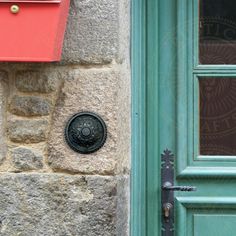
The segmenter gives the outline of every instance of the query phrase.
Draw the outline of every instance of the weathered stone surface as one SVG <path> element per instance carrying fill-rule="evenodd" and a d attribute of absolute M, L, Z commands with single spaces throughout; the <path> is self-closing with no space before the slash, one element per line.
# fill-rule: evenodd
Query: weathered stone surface
<path fill-rule="evenodd" d="M 17 170 L 23 171 L 34 170 L 43 168 L 43 156 L 41 152 L 40 151 L 27 148 L 23 147 L 18 147 L 20 148 L 13 148 L 15 149 L 11 150 L 11 154 L 12 162 L 14 166 Z"/>
<path fill-rule="evenodd" d="M 119 19 L 120 1 L 124 0 L 106 0 L 94 1 L 72 0 L 71 5 L 64 45 L 63 61 L 75 63 L 77 62 L 89 64 L 101 64 L 108 63 L 119 57 L 120 28 Z M 124 22 L 128 24 L 130 22 Z"/>
<path fill-rule="evenodd" d="M 51 102 L 47 99 L 39 97 L 33 96 L 17 96 L 17 95 L 13 97 L 10 104 L 10 111 L 14 114 L 22 116 L 42 116 L 49 115 L 49 114 L 51 110 L 52 106 Z"/>
<path fill-rule="evenodd" d="M 118 106 L 121 112 L 119 112 L 118 119 L 118 124 L 117 129 L 119 133 L 118 136 L 117 146 L 118 146 L 117 152 L 119 163 L 118 168 L 118 172 L 120 173 L 124 173 L 129 174 L 130 170 L 130 166 L 131 146 L 131 97 L 130 91 L 131 87 L 130 75 L 130 71 L 129 64 L 124 65 L 120 68 L 121 72 L 118 95 L 119 99 L 118 100 Z"/>
<path fill-rule="evenodd" d="M 105 177 L 105 175 L 115 175 L 129 172 L 130 125 L 129 127 L 130 107 L 129 95 L 130 91 L 129 76 L 127 72 L 129 62 L 129 0 L 102 0 L 98 1 L 84 0 L 72 0 L 65 43 L 62 63 L 3 63 L 0 69 L 8 71 L 9 75 L 5 72 L 0 72 L 0 79 L 4 77 L 9 85 L 9 97 L 5 87 L 0 87 L 1 102 L 0 107 L 0 156 L 7 142 L 9 150 L 6 160 L 0 167 L 1 171 L 0 180 L 0 236 L 6 236 L 118 236 L 128 236 L 129 208 L 129 180 L 124 177 Z M 76 153 L 69 148 L 64 141 L 64 130 L 66 122 L 71 116 L 80 111 L 92 111 L 99 114 L 106 122 L 108 129 L 108 138 L 103 148 L 97 152 L 89 155 L 83 155 Z M 35 96 L 48 98 L 53 104 L 57 102 L 52 120 L 48 117 L 16 117 L 15 115 L 28 116 L 42 115 L 41 107 L 36 109 L 33 101 L 11 103 L 11 98 L 17 95 L 22 97 Z M 66 174 L 51 173 L 47 174 L 5 174 L 6 171 L 30 171 L 39 172 L 62 172 Z M 85 177 L 67 174 L 78 173 L 89 174 L 89 177 Z M 43 159 L 50 164 L 51 169 L 45 164 L 40 170 Z M 14 115 L 7 111 L 6 105 L 10 105 Z M 66 63 L 80 63 L 80 65 L 70 65 Z M 5 132 L 9 139 L 5 141 Z M 127 68 L 119 67 L 125 64 Z M 49 131 L 50 138 L 46 139 Z M 101 64 L 96 67 L 92 64 Z M 47 152 L 45 146 L 49 147 Z"/>
<path fill-rule="evenodd" d="M 116 214 L 118 210 L 117 197 L 120 196 L 118 185 L 122 185 L 122 181 L 114 177 L 102 177 L 96 176 L 92 177 L 73 176 L 57 174 L 5 174 L 0 176 L 0 221 L 1 219 L 0 232 L 1 236 L 19 235 L 30 236 L 65 236 L 69 235 L 78 236 L 116 236 L 121 234 L 117 233 L 118 225 Z M 127 215 L 118 215 L 127 221 Z"/>
<path fill-rule="evenodd" d="M 18 90 L 22 92 L 30 92 L 49 93 L 54 91 L 58 88 L 60 79 L 60 75 L 56 72 L 52 73 L 41 71 L 30 71 L 26 70 L 24 71 L 18 71 L 16 74 L 16 79 L 15 84 Z"/>
<path fill-rule="evenodd" d="M 117 142 L 118 138 L 117 119 L 119 115 L 117 90 L 120 78 L 120 74 L 116 70 L 110 69 L 91 69 L 89 70 L 83 69 L 81 70 L 75 70 L 65 82 L 61 92 L 54 112 L 52 126 L 50 132 L 48 146 L 49 146 L 48 155 L 48 162 L 53 170 L 58 171 L 70 171 L 75 173 L 111 175 L 115 173 L 117 168 Z M 64 131 L 66 123 L 70 117 L 80 111 L 92 111 L 99 114 L 103 118 L 107 125 L 108 131 L 108 136 L 105 145 L 97 152 L 87 155 L 80 154 L 75 152 L 68 147 L 64 140 Z"/>
<path fill-rule="evenodd" d="M 48 122 L 45 120 L 10 120 L 8 123 L 8 133 L 10 140 L 14 142 L 27 143 L 36 143 L 41 142 L 46 140 L 46 138 L 48 130 Z"/>
<path fill-rule="evenodd" d="M 8 79 L 8 73 L 4 71 L 0 71 L 0 164 L 2 164 L 5 159 L 6 155 L 6 148 L 7 150 L 6 143 L 6 138 L 5 125 L 6 127 L 5 116 L 6 108 L 7 98 L 9 94 Z"/>
<path fill-rule="evenodd" d="M 130 231 L 129 226 L 130 206 L 130 183 L 129 178 L 128 176 L 124 176 L 120 177 L 118 175 L 117 180 L 117 210 L 116 215 L 117 223 L 116 236 L 126 236 L 130 235 L 129 232 Z"/>

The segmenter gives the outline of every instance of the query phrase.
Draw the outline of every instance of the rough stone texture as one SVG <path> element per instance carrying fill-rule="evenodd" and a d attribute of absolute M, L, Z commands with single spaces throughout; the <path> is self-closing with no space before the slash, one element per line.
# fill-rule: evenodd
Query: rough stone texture
<path fill-rule="evenodd" d="M 118 175 L 117 180 L 117 208 L 116 215 L 117 223 L 116 236 L 128 236 L 129 234 L 129 225 L 130 207 L 130 193 L 129 195 L 130 183 L 129 178 L 128 176 L 124 176 L 120 177 Z"/>
<path fill-rule="evenodd" d="M 65 236 L 69 235 L 78 236 L 111 236 L 120 235 L 117 231 L 121 226 L 117 220 L 116 213 L 118 205 L 117 198 L 120 198 L 123 190 L 120 191 L 119 185 L 121 186 L 124 180 L 114 177 L 102 177 L 96 176 L 92 177 L 72 176 L 57 174 L 5 174 L 0 176 L 0 221 L 1 219 L 0 232 L 0 236 L 12 236 L 17 235 L 32 236 Z M 121 215 L 123 221 L 128 220 L 127 215 Z M 122 236 L 126 236 L 128 234 L 122 234 Z M 126 207 L 127 203 L 122 207 Z"/>
<path fill-rule="evenodd" d="M 120 39 L 119 46 L 120 55 L 120 59 L 118 62 L 119 64 L 128 65 L 130 64 L 130 32 L 131 28 L 130 27 L 131 23 L 130 20 L 131 18 L 130 13 L 130 9 L 131 1 L 129 0 L 120 0 L 119 3 L 120 6 L 119 11 L 119 22 L 120 30 L 119 35 Z M 126 79 L 131 77 L 129 76 L 127 76 L 125 80 L 130 81 Z"/>
<path fill-rule="evenodd" d="M 129 55 L 129 0 L 72 0 L 68 25 L 64 46 L 63 59 L 62 63 L 0 63 L 0 153 L 0 181 L 0 236 L 6 236 L 114 236 L 129 236 L 129 184 L 130 130 L 130 78 Z M 104 147 L 95 153 L 87 155 L 78 154 L 69 148 L 64 140 L 64 130 L 66 123 L 71 116 L 80 111 L 91 111 L 99 114 L 106 122 L 108 129 L 108 137 Z M 28 173 L 7 174 L 6 171 L 17 172 L 25 171 Z M 84 177 L 78 174 L 90 175 Z"/>
<path fill-rule="evenodd" d="M 87 0 L 72 0 L 71 5 L 64 45 L 63 61 L 69 63 L 102 64 L 110 63 L 113 60 L 122 60 L 124 50 L 121 49 L 121 42 L 127 41 L 127 35 L 122 29 L 129 25 L 129 21 L 123 22 L 124 17 L 123 14 L 127 13 L 129 8 L 126 0 L 101 0 L 97 1 Z M 120 7 L 127 5 L 126 10 Z"/>
<path fill-rule="evenodd" d="M 129 174 L 130 170 L 130 166 L 131 146 L 131 111 L 130 90 L 131 86 L 130 84 L 130 80 L 126 79 L 130 77 L 130 70 L 128 62 L 127 64 L 123 64 L 120 68 L 120 72 L 121 74 L 119 83 L 118 98 L 118 107 L 120 108 L 118 113 L 117 128 L 117 134 L 119 138 L 118 137 L 117 144 L 118 148 L 117 151 L 117 160 L 119 161 L 119 165 L 117 167 L 117 171 L 118 173 L 122 173 Z"/>
<path fill-rule="evenodd" d="M 0 71 L 0 164 L 2 164 L 5 159 L 6 155 L 7 148 L 6 147 L 6 143 L 5 126 L 6 126 L 5 117 L 6 108 L 7 98 L 9 94 L 9 90 L 7 82 L 8 78 L 8 73 L 4 71 Z"/>
<path fill-rule="evenodd" d="M 25 143 L 36 143 L 40 142 L 45 141 L 47 136 L 48 130 L 48 122 L 45 120 L 10 120 L 8 123 L 8 133 L 10 140 L 14 142 Z"/>
<path fill-rule="evenodd" d="M 16 80 L 15 84 L 18 90 L 22 92 L 32 92 L 45 93 L 49 93 L 54 91 L 58 88 L 60 79 L 60 74 L 51 72 L 51 73 L 41 70 L 36 71 L 36 70 L 29 71 L 25 70 L 21 71 L 17 71 L 16 76 Z"/>
<path fill-rule="evenodd" d="M 20 171 L 24 171 L 42 169 L 43 167 L 43 157 L 42 153 L 37 150 L 35 150 L 23 147 L 18 147 L 20 148 L 15 148 L 12 150 L 11 151 L 11 156 L 13 164 L 16 169 Z"/>
<path fill-rule="evenodd" d="M 56 106 L 53 118 L 53 122 L 50 133 L 49 142 L 48 162 L 54 171 L 69 171 L 77 173 L 83 173 L 108 175 L 116 173 L 117 163 L 117 120 L 119 113 L 117 103 L 118 103 L 117 90 L 120 77 L 119 72 L 113 69 L 92 69 L 88 70 L 75 70 L 65 82 Z M 98 151 L 89 155 L 84 155 L 76 153 L 67 146 L 64 140 L 64 129 L 66 123 L 70 117 L 80 111 L 92 111 L 99 114 L 103 118 L 107 125 L 108 131 L 108 136 L 105 145 Z"/>
<path fill-rule="evenodd" d="M 52 108 L 52 106 L 51 102 L 47 99 L 39 97 L 33 96 L 17 96 L 17 95 L 13 97 L 10 104 L 10 111 L 14 114 L 22 116 L 42 116 L 49 115 Z"/>

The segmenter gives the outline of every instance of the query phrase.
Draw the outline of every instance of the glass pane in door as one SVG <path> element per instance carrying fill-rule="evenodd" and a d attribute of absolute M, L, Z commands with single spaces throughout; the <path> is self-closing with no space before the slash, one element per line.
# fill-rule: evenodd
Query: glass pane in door
<path fill-rule="evenodd" d="M 236 0 L 200 0 L 200 12 L 199 35 L 199 60 L 200 64 L 236 64 Z"/>
<path fill-rule="evenodd" d="M 203 78 L 199 78 L 200 98 L 200 155 L 236 155 L 236 78 L 226 78 L 222 77 L 212 78 L 207 77 Z"/>

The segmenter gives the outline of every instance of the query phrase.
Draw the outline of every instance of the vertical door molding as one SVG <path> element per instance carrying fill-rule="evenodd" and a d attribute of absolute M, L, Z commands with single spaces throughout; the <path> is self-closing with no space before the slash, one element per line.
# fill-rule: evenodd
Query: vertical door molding
<path fill-rule="evenodd" d="M 136 0 L 132 2 L 132 63 L 132 170 L 131 193 L 131 236 L 160 236 L 161 231 L 160 204 L 159 206 L 160 194 L 160 166 L 159 159 L 160 153 L 158 149 L 158 128 L 159 124 L 158 119 L 158 80 L 159 66 L 158 55 L 159 39 L 158 41 L 159 29 L 158 25 L 159 23 L 159 0 Z"/>
<path fill-rule="evenodd" d="M 131 228 L 131 236 L 146 236 L 146 12 L 146 0 L 132 0 L 132 38 L 131 47 L 132 75 L 132 141 L 131 182 Z"/>

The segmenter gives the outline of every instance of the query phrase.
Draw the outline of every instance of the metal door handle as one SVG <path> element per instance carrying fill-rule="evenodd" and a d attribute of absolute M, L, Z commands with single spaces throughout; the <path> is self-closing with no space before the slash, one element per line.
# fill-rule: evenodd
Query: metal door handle
<path fill-rule="evenodd" d="M 187 191 L 185 192 L 196 191 L 197 189 L 197 188 L 193 186 L 174 186 L 169 182 L 165 182 L 163 186 L 162 187 L 163 190 L 170 191 Z"/>
<path fill-rule="evenodd" d="M 174 166 L 175 158 L 173 154 L 170 150 L 166 149 L 161 156 L 161 189 L 161 204 L 162 210 L 161 208 L 162 216 L 162 236 L 173 236 L 174 234 L 175 209 L 175 206 L 174 191 L 184 191 L 188 192 L 195 191 L 198 189 L 194 186 L 174 186 L 174 179 L 175 175 L 174 170 L 175 170 Z"/>

